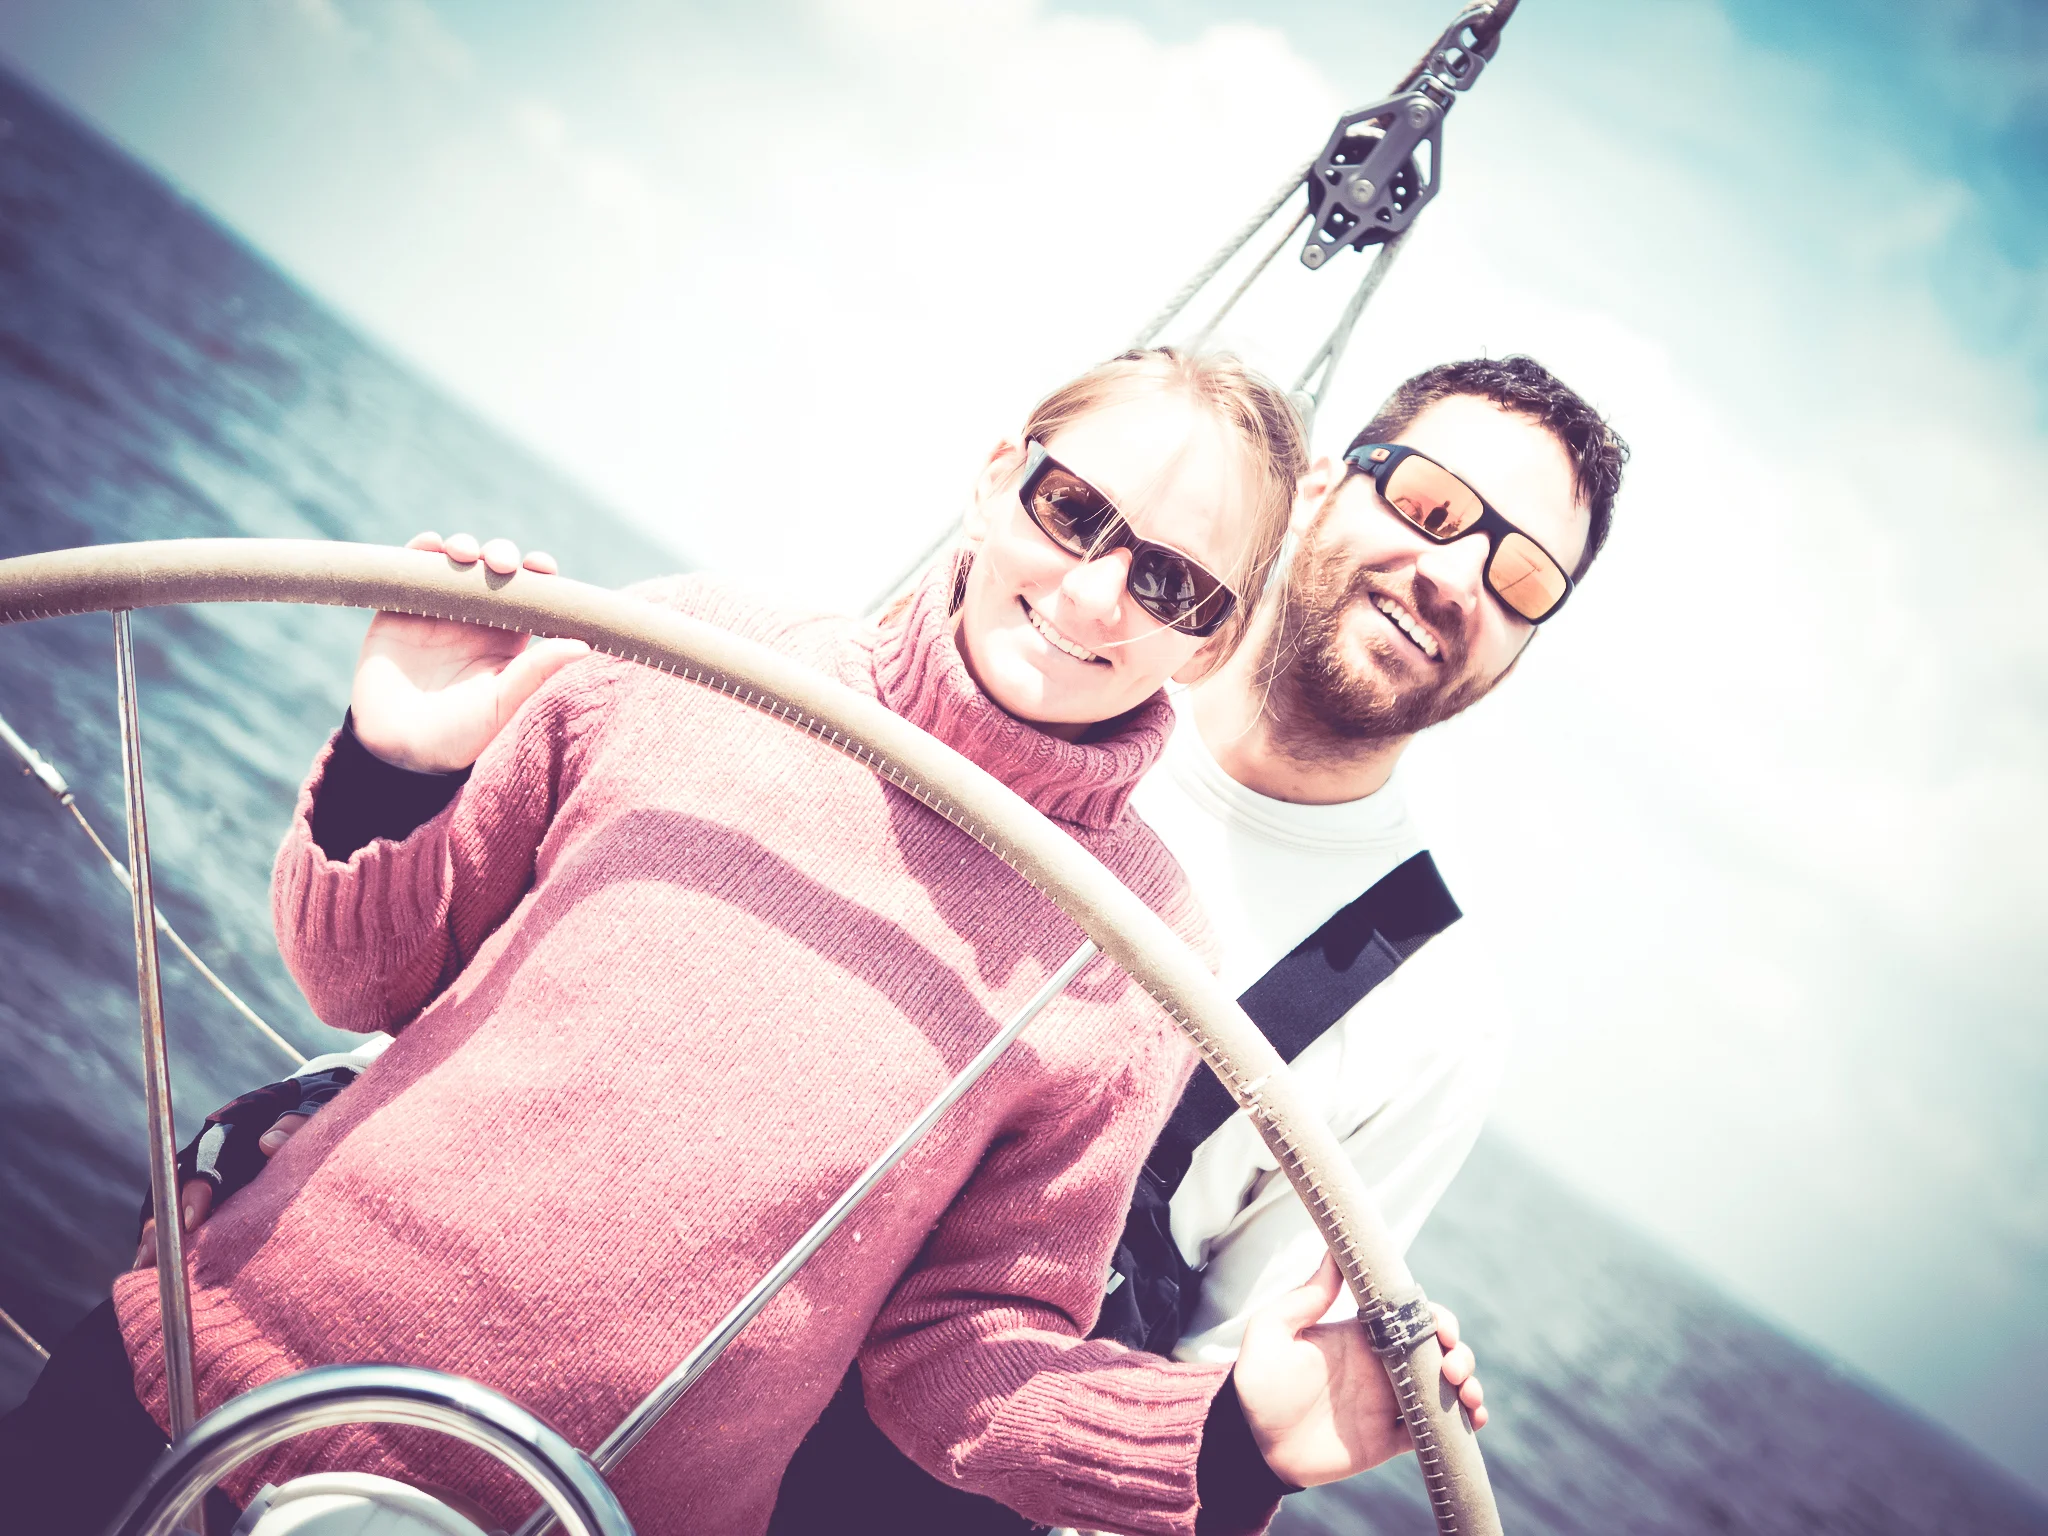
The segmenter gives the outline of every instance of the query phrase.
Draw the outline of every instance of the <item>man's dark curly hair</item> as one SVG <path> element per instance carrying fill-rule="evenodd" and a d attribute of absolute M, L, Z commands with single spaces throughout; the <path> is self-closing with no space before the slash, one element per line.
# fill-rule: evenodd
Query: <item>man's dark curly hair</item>
<path fill-rule="evenodd" d="M 1589 509 L 1590 525 L 1585 552 L 1571 576 L 1581 580 L 1607 539 L 1623 469 L 1629 457 L 1628 445 L 1587 401 L 1532 358 L 1522 354 L 1496 359 L 1474 359 L 1438 365 L 1412 377 L 1396 388 L 1349 446 L 1391 442 L 1428 408 L 1455 395 L 1482 398 L 1545 427 L 1563 446 L 1573 466 L 1575 494 Z"/>

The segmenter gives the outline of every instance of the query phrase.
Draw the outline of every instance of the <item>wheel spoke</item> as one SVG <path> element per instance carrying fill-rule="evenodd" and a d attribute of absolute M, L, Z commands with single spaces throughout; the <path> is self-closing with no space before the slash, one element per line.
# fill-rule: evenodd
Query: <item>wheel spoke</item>
<path fill-rule="evenodd" d="M 126 808 L 129 885 L 133 917 L 152 1194 L 157 1226 L 157 1273 L 163 1332 L 170 1437 L 176 1442 L 197 1419 L 191 1306 L 180 1219 L 175 1136 L 150 860 L 130 611 L 114 611 L 117 707 L 119 713 Z"/>

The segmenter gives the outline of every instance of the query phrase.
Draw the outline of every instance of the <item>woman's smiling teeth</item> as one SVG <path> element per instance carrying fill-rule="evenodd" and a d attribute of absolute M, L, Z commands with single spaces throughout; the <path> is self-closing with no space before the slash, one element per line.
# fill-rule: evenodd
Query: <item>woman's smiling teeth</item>
<path fill-rule="evenodd" d="M 1102 660 L 1096 654 L 1076 644 L 1061 634 L 1039 615 L 1026 600 L 1020 597 L 1019 602 L 1034 629 L 1058 650 L 1082 662 L 1096 662 Z"/>
<path fill-rule="evenodd" d="M 1440 648 L 1434 637 L 1415 620 L 1400 605 L 1389 598 L 1381 597 L 1375 599 L 1375 606 L 1384 614 L 1431 660 L 1439 660 Z"/>

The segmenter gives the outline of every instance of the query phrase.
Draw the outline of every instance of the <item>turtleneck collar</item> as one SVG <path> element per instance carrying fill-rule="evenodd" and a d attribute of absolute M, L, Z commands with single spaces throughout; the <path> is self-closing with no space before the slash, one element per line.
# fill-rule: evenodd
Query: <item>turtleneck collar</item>
<path fill-rule="evenodd" d="M 952 618 L 973 553 L 965 550 L 950 561 L 937 561 L 908 600 L 882 618 L 872 653 L 878 697 L 892 710 L 957 750 L 1002 781 L 1047 816 L 1093 829 L 1109 828 L 1123 817 L 1132 790 L 1162 752 L 1174 726 L 1174 711 L 1163 689 L 1086 742 L 1069 743 L 1012 717 L 983 692 L 969 672 L 955 640 Z"/>

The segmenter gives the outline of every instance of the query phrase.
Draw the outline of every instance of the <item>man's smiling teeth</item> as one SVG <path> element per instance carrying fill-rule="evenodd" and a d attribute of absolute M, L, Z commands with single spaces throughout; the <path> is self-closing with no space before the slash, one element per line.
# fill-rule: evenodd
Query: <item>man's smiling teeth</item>
<path fill-rule="evenodd" d="M 1034 628 L 1053 646 L 1066 654 L 1085 662 L 1092 662 L 1100 659 L 1097 655 L 1075 644 L 1054 630 L 1028 603 L 1019 601 Z"/>
<path fill-rule="evenodd" d="M 1408 615 L 1400 605 L 1387 598 L 1378 598 L 1374 605 L 1385 615 L 1432 660 L 1439 659 L 1439 647 L 1433 636 Z"/>

